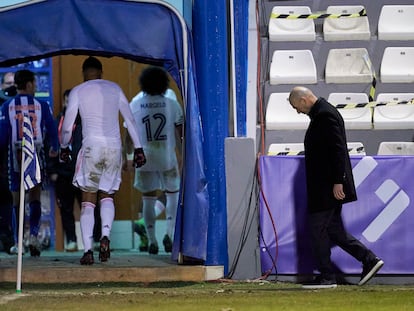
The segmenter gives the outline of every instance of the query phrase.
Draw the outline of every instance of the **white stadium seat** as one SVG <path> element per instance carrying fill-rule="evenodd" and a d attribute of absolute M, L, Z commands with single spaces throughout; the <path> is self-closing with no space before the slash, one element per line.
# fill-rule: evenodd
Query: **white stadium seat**
<path fill-rule="evenodd" d="M 271 18 L 269 22 L 269 41 L 315 41 L 315 25 L 313 19 L 297 19 L 275 18 Z M 272 14 L 291 14 L 298 15 L 305 14 L 309 14 L 312 12 L 308 6 L 274 6 L 272 10 Z"/>
<path fill-rule="evenodd" d="M 352 108 L 338 109 L 342 116 L 344 120 L 346 129 L 372 129 L 372 117 L 371 108 L 365 107 L 360 108 Z M 367 103 L 369 102 L 367 94 L 363 93 L 331 93 L 328 98 L 328 100 L 332 105 L 336 106 L 339 104 L 348 104 Z"/>
<path fill-rule="evenodd" d="M 356 155 L 365 156 L 366 154 L 365 148 L 362 142 L 349 142 L 347 143 L 348 151 L 349 155 Z"/>
<path fill-rule="evenodd" d="M 376 154 L 381 155 L 414 155 L 414 142 L 381 142 L 379 146 L 378 153 Z"/>
<path fill-rule="evenodd" d="M 338 18 L 325 18 L 323 25 L 323 32 L 325 41 L 351 40 L 370 40 L 371 35 L 367 16 L 360 16 L 362 17 Z M 355 6 L 328 6 L 327 11 L 328 14 L 352 14 L 357 13 L 364 9 L 364 6 L 359 5 Z"/>
<path fill-rule="evenodd" d="M 371 83 L 373 78 L 372 70 L 368 64 L 371 62 L 367 50 L 364 48 L 350 48 L 348 49 L 331 49 L 328 54 L 325 71 L 325 77 L 326 83 Z"/>
<path fill-rule="evenodd" d="M 384 51 L 381 63 L 380 73 L 381 77 L 381 82 L 386 83 L 414 83 L 414 47 L 387 47 Z"/>
<path fill-rule="evenodd" d="M 381 10 L 378 23 L 378 40 L 414 40 L 414 5 L 384 5 Z"/>
<path fill-rule="evenodd" d="M 311 50 L 276 50 L 273 54 L 270 69 L 270 85 L 285 84 L 316 84 L 317 82 L 316 66 Z"/>
<path fill-rule="evenodd" d="M 272 93 L 269 98 L 266 111 L 266 130 L 275 130 L 298 129 L 307 129 L 310 120 L 308 116 L 304 114 L 298 114 L 296 110 L 291 106 L 288 99 L 290 93 Z"/>
<path fill-rule="evenodd" d="M 268 155 L 303 155 L 304 153 L 304 144 L 302 143 L 274 143 L 269 146 L 268 153 Z"/>
<path fill-rule="evenodd" d="M 401 105 L 380 106 L 374 107 L 373 120 L 373 124 L 375 129 L 414 129 L 414 105 L 410 104 L 411 105 L 399 104 Z M 414 93 L 382 93 L 378 95 L 376 101 L 379 102 L 395 102 L 408 101 L 414 99 Z"/>

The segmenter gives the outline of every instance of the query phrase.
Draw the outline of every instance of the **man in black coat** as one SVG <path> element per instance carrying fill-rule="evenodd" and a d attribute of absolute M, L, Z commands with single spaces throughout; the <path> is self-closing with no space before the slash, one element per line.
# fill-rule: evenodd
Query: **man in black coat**
<path fill-rule="evenodd" d="M 362 263 L 363 269 L 359 285 L 363 285 L 371 279 L 384 264 L 373 252 L 345 230 L 341 216 L 342 204 L 357 200 L 353 177 L 351 164 L 347 148 L 346 136 L 343 118 L 336 108 L 324 99 L 316 97 L 310 90 L 304 87 L 298 86 L 290 91 L 289 99 L 291 106 L 299 113 L 307 114 L 310 118 L 310 123 L 305 135 L 304 143 L 305 149 L 305 160 L 309 218 L 310 222 L 312 245 L 313 250 L 320 274 L 314 281 L 303 286 L 309 288 L 332 288 L 337 286 L 331 260 L 331 247 L 334 243 Z"/>

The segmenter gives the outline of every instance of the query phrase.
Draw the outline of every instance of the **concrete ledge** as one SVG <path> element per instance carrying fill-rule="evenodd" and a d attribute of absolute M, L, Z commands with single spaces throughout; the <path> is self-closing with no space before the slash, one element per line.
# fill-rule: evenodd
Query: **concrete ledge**
<path fill-rule="evenodd" d="M 126 252 L 113 252 L 108 262 L 102 263 L 95 258 L 95 264 L 90 266 L 81 266 L 78 261 L 83 252 L 71 253 L 42 253 L 41 257 L 37 258 L 33 258 L 27 255 L 23 256 L 22 279 L 22 283 L 83 283 L 106 282 L 144 282 L 142 283 L 179 281 L 198 282 L 212 280 L 223 278 L 224 270 L 224 266 L 180 265 L 171 260 L 169 255 L 164 255 L 150 256 L 146 254 L 124 251 Z M 0 257 L 0 282 L 16 282 L 17 276 L 17 257 L 6 255 Z"/>
<path fill-rule="evenodd" d="M 106 267 L 91 267 L 65 268 L 61 267 L 43 268 L 38 267 L 24 268 L 22 271 L 22 282 L 27 283 L 83 283 L 106 282 L 141 282 L 146 283 L 168 281 L 189 281 L 198 282 L 206 280 L 206 267 L 202 266 L 186 266 L 164 267 Z M 17 272 L 15 268 L 0 269 L 0 282 L 16 282 L 16 278 Z"/>

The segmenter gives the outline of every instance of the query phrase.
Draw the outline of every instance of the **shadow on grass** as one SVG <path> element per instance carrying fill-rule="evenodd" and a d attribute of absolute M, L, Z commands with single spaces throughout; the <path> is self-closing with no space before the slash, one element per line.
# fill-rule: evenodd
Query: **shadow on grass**
<path fill-rule="evenodd" d="M 122 282 L 96 282 L 92 283 L 25 283 L 21 286 L 26 290 L 48 290 L 53 289 L 57 290 L 88 289 L 96 289 L 117 288 L 117 287 L 126 289 L 129 288 L 137 289 L 140 288 L 182 288 L 196 285 L 201 283 L 195 282 L 162 282 L 144 283 Z M 0 290 L 12 290 L 16 288 L 16 283 L 10 282 L 0 282 Z"/>

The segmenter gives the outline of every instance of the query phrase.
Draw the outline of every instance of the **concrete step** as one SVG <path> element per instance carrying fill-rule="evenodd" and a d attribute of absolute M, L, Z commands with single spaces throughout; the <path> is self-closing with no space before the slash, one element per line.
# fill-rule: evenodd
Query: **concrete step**
<path fill-rule="evenodd" d="M 82 256 L 83 252 L 66 253 L 62 252 L 46 251 L 42 252 L 41 256 L 36 258 L 32 257 L 28 254 L 23 255 L 22 268 L 22 283 L 83 283 L 106 282 L 140 282 L 147 283 L 167 281 L 189 281 L 198 282 L 219 279 L 223 277 L 224 270 L 223 266 L 184 265 L 180 265 L 176 262 L 171 260 L 170 255 L 158 254 L 160 255 L 150 255 L 128 250 L 118 250 L 111 252 L 111 257 L 107 262 L 103 263 L 99 262 L 98 257 L 98 252 L 94 252 L 95 264 L 90 266 L 83 266 L 79 264 L 79 260 Z M 16 282 L 17 278 L 17 256 L 8 255 L 3 252 L 0 256 L 0 282 Z"/>

